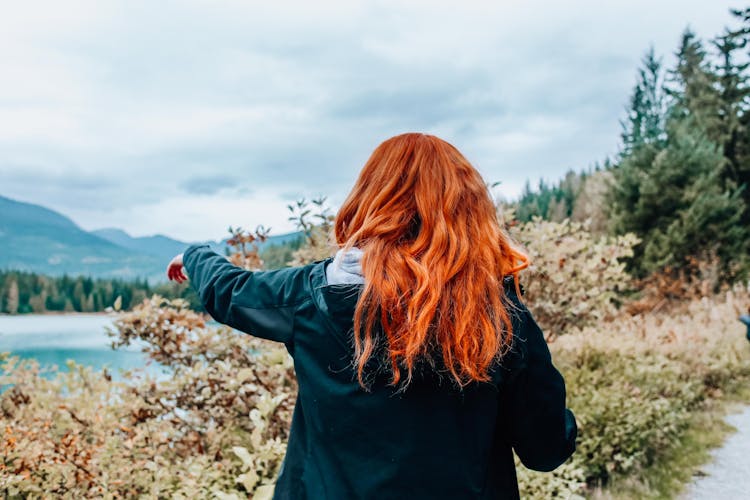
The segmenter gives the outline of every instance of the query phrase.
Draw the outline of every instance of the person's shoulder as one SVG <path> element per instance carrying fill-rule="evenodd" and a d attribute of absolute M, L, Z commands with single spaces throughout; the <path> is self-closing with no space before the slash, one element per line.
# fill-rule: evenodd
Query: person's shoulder
<path fill-rule="evenodd" d="M 513 276 L 507 276 L 503 278 L 503 288 L 504 304 L 513 324 L 514 329 L 525 321 L 528 311 L 523 300 L 525 292 L 524 285 Z"/>
<path fill-rule="evenodd" d="M 273 269 L 256 271 L 255 273 L 258 278 L 272 281 L 277 283 L 290 282 L 306 289 L 309 288 L 308 284 L 315 274 L 319 274 L 324 267 L 324 261 L 322 260 L 301 265 L 289 266 Z"/>
<path fill-rule="evenodd" d="M 313 290 L 321 286 L 325 281 L 325 266 L 331 259 L 321 259 L 303 265 L 293 266 L 259 272 L 259 277 L 273 285 L 290 289 L 297 297 L 312 297 Z"/>
<path fill-rule="evenodd" d="M 527 357 L 528 321 L 528 310 L 522 298 L 525 292 L 523 285 L 512 276 L 507 276 L 502 280 L 503 288 L 503 305 L 511 323 L 512 338 L 508 349 L 502 357 L 500 364 L 503 368 L 500 372 L 505 380 L 513 379 L 515 375 L 524 365 Z"/>
<path fill-rule="evenodd" d="M 532 312 L 527 305 L 524 297 L 525 291 L 523 285 L 519 282 L 517 287 L 513 277 L 504 279 L 505 300 L 506 310 L 509 315 L 511 320 L 513 336 L 511 352 L 519 356 L 523 359 L 528 358 L 530 350 L 538 351 L 547 349 L 545 335 L 540 326 L 537 322 Z"/>

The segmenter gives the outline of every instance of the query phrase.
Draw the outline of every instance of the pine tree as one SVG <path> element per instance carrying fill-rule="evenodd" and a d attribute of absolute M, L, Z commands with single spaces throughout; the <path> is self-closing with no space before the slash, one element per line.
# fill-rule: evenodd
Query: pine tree
<path fill-rule="evenodd" d="M 671 119 L 678 120 L 692 119 L 694 126 L 701 127 L 709 138 L 719 143 L 718 130 L 720 126 L 720 117 L 718 111 L 720 104 L 720 96 L 716 87 L 718 78 L 713 72 L 705 50 L 702 43 L 690 29 L 686 29 L 683 33 L 679 49 L 676 53 L 677 60 L 676 67 L 668 72 L 665 90 L 671 101 L 670 110 Z"/>
<path fill-rule="evenodd" d="M 12 278 L 8 286 L 6 294 L 6 304 L 5 308 L 7 313 L 12 314 L 17 314 L 19 310 L 19 290 L 18 283 L 16 278 Z"/>
<path fill-rule="evenodd" d="M 738 52 L 746 45 L 747 41 L 742 39 L 738 32 L 727 31 L 713 41 L 719 56 L 719 63 L 716 67 L 719 99 L 717 112 L 719 119 L 717 128 L 709 136 L 722 146 L 726 161 L 722 170 L 722 179 L 727 187 L 738 186 L 746 182 L 747 169 L 741 163 L 739 156 L 739 143 L 744 135 L 747 139 L 748 130 L 742 119 L 749 104 L 750 90 L 746 71 L 750 63 L 744 62 L 738 62 Z"/>
<path fill-rule="evenodd" d="M 608 210 L 613 229 L 618 233 L 634 232 L 639 235 L 643 235 L 651 223 L 652 207 L 642 206 L 647 198 L 642 196 L 641 189 L 648 189 L 648 179 L 651 168 L 657 156 L 666 146 L 664 123 L 667 117 L 664 102 L 663 76 L 660 63 L 651 47 L 642 60 L 642 66 L 638 72 L 638 78 L 630 99 L 627 121 L 621 122 L 622 129 L 622 148 L 619 158 L 619 163 L 613 168 L 614 180 L 608 199 Z M 640 256 L 636 252 L 635 261 Z"/>
<path fill-rule="evenodd" d="M 715 44 L 720 56 L 719 72 L 721 77 L 721 88 L 723 100 L 722 111 L 726 118 L 722 132 L 726 136 L 725 153 L 728 162 L 724 172 L 724 180 L 735 184 L 741 189 L 745 207 L 742 220 L 743 225 L 750 226 L 750 106 L 748 102 L 748 86 L 747 63 L 737 63 L 740 59 L 746 61 L 750 53 L 750 7 L 742 10 L 733 10 L 732 13 L 741 24 L 737 30 L 726 30 L 723 35 L 716 40 Z M 750 242 L 746 251 L 750 253 Z"/>
<path fill-rule="evenodd" d="M 651 47 L 642 60 L 642 66 L 638 72 L 638 80 L 631 96 L 627 119 L 621 123 L 623 130 L 621 137 L 623 144 L 622 154 L 626 156 L 632 153 L 636 149 L 644 145 L 653 145 L 658 147 L 664 140 L 665 98 L 660 59 L 656 58 L 653 47 Z"/>
<path fill-rule="evenodd" d="M 641 237 L 641 244 L 636 247 L 631 267 L 636 274 L 641 275 L 669 268 L 675 270 L 689 268 L 692 259 L 704 260 L 718 257 L 725 278 L 732 279 L 747 270 L 747 257 L 744 249 L 748 239 L 747 228 L 740 223 L 744 208 L 740 190 L 722 182 L 722 172 L 726 161 L 722 144 L 708 136 L 720 123 L 717 109 L 720 96 L 713 89 L 713 77 L 707 66 L 701 44 L 690 31 L 685 31 L 678 54 L 678 64 L 670 74 L 670 88 L 663 90 L 669 97 L 664 108 L 657 97 L 650 111 L 645 109 L 650 100 L 638 96 L 660 95 L 660 89 L 645 90 L 660 81 L 658 66 L 651 50 L 647 55 L 631 100 L 630 121 L 625 123 L 623 150 L 618 164 L 613 170 L 615 181 L 609 195 L 614 230 L 619 233 L 633 232 Z"/>
<path fill-rule="evenodd" d="M 526 182 L 521 196 L 515 204 L 515 218 L 522 222 L 529 222 L 535 215 L 545 219 L 558 222 L 571 217 L 576 200 L 583 189 L 588 174 L 569 170 L 561 181 L 555 184 L 548 184 L 541 178 L 536 191 L 532 190 L 528 181 Z"/>
<path fill-rule="evenodd" d="M 75 283 L 73 290 L 72 297 L 72 302 L 73 308 L 77 311 L 82 311 L 85 300 L 84 287 L 82 278 L 78 278 Z"/>
<path fill-rule="evenodd" d="M 723 276 L 728 279 L 732 279 L 745 268 L 747 257 L 743 250 L 748 230 L 740 224 L 743 207 L 738 190 L 728 191 L 721 188 L 720 173 L 724 158 L 719 147 L 705 136 L 703 131 L 691 126 L 691 120 L 675 121 L 670 127 L 668 147 L 655 159 L 641 193 L 641 198 L 636 206 L 642 219 L 651 218 L 652 226 L 643 233 L 644 244 L 642 267 L 647 273 L 667 268 L 684 268 L 689 266 L 689 259 L 694 258 L 704 262 L 715 257 L 719 259 Z"/>
<path fill-rule="evenodd" d="M 95 311 L 94 299 L 93 294 L 91 294 L 87 296 L 82 305 L 82 311 L 85 312 L 95 312 L 96 310 Z"/>

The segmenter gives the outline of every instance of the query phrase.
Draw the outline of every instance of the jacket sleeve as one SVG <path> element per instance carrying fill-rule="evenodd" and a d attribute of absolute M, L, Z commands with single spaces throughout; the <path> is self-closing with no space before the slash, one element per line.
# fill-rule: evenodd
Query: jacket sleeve
<path fill-rule="evenodd" d="M 574 415 L 566 406 L 566 391 L 563 377 L 552 363 L 550 352 L 541 330 L 525 306 L 516 301 L 519 323 L 514 325 L 516 338 L 522 358 L 517 372 L 505 387 L 502 412 L 506 414 L 505 433 L 519 458 L 527 468 L 539 471 L 552 471 L 568 459 L 574 451 L 577 434 L 577 427 Z"/>
<path fill-rule="evenodd" d="M 217 321 L 244 332 L 262 338 L 287 343 L 291 341 L 293 336 L 294 314 L 298 305 L 310 298 L 307 282 L 307 267 L 300 267 L 269 271 L 251 272 L 234 265 L 224 257 L 211 250 L 207 245 L 192 245 L 184 252 L 183 259 L 184 268 L 206 311 Z"/>

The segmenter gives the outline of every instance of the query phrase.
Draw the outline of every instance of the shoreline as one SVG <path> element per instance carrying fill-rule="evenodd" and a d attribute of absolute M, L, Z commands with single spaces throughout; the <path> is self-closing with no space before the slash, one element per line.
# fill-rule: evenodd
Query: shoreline
<path fill-rule="evenodd" d="M 47 311 L 43 312 L 23 313 L 18 314 L 0 313 L 0 319 L 5 318 L 17 318 L 37 316 L 53 317 L 58 316 L 62 317 L 67 316 L 90 316 L 94 317 L 101 316 L 111 316 L 117 313 L 115 312 L 109 312 L 103 311 L 97 312 L 57 311 Z M 126 311 L 118 311 L 121 312 L 128 312 Z"/>

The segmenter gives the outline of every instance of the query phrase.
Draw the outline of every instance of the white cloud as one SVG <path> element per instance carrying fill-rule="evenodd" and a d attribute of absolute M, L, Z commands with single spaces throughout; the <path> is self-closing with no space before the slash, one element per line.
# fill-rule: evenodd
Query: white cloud
<path fill-rule="evenodd" d="M 189 239 L 218 238 L 228 224 L 285 226 L 285 193 L 328 194 L 333 202 L 340 202 L 372 149 L 388 136 L 412 129 L 437 133 L 460 148 L 489 180 L 501 180 L 506 196 L 518 193 L 526 179 L 557 178 L 570 168 L 584 168 L 616 151 L 622 114 L 642 54 L 652 42 L 669 63 L 682 30 L 690 23 L 703 37 L 716 35 L 728 23 L 730 2 L 621 0 L 616 2 L 519 0 L 455 2 L 441 1 L 206 2 L 84 1 L 14 3 L 4 6 L 0 27 L 0 194 L 43 204 L 62 211 L 87 228 L 113 224 L 138 235 L 157 231 Z M 236 179 L 236 186 L 228 191 L 218 181 L 196 198 L 193 179 Z M 242 213 L 246 222 L 229 219 Z"/>
<path fill-rule="evenodd" d="M 82 227 L 89 230 L 105 227 L 125 227 L 134 234 L 166 234 L 184 241 L 198 241 L 204 239 L 219 239 L 228 235 L 227 230 L 229 226 L 240 226 L 250 230 L 261 224 L 272 229 L 273 234 L 281 234 L 294 230 L 294 225 L 287 220 L 289 213 L 286 207 L 288 201 L 281 198 L 275 193 L 269 192 L 254 192 L 252 196 L 238 197 L 223 193 L 217 196 L 208 196 L 194 195 L 187 197 L 162 199 L 155 203 L 120 207 L 107 212 L 94 212 L 74 210 L 68 214 L 76 220 L 86 220 Z"/>

